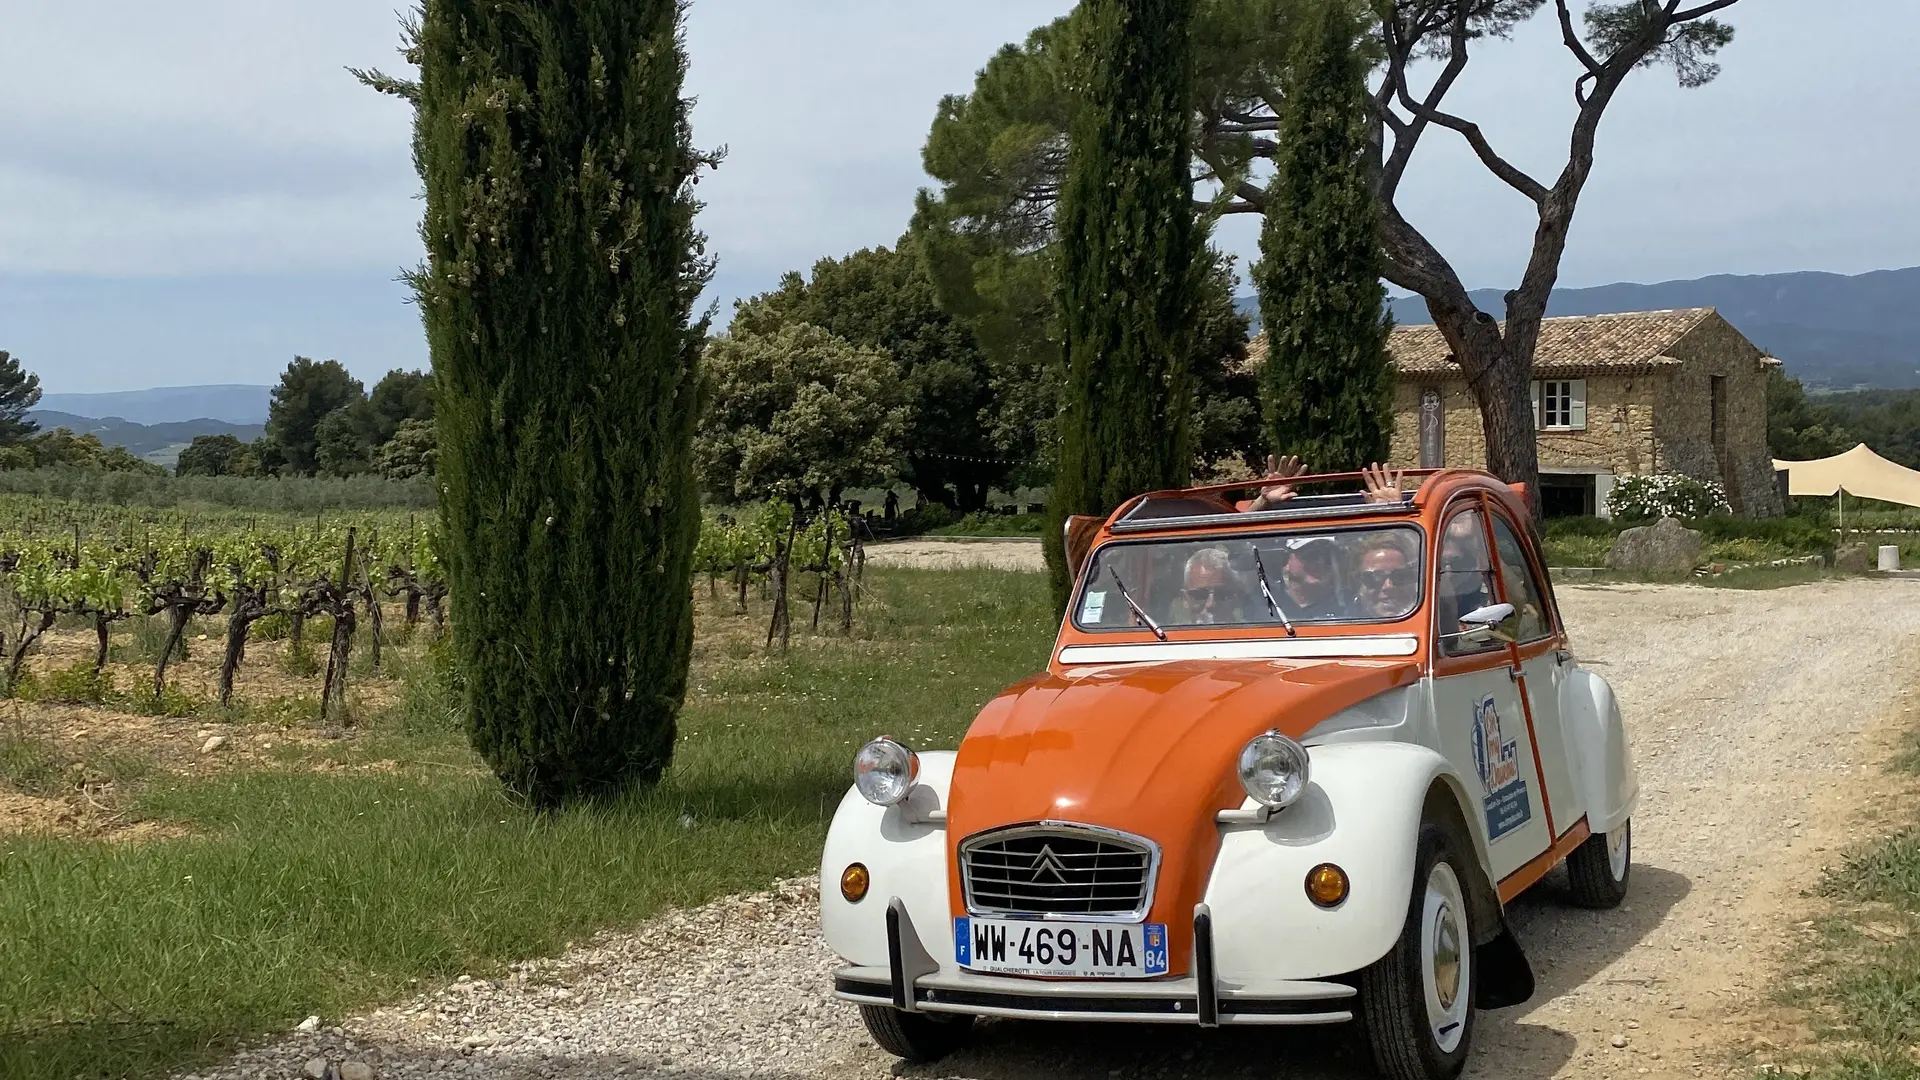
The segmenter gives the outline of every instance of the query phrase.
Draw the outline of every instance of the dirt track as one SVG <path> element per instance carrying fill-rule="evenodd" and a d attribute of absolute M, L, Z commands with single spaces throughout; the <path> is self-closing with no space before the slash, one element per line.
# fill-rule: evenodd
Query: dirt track
<path fill-rule="evenodd" d="M 1763 1000 L 1808 901 L 1799 895 L 1860 828 L 1860 814 L 1899 784 L 1879 771 L 1900 726 L 1919 720 L 1915 673 L 1920 671 L 1920 582 L 1856 580 L 1765 592 L 1646 586 L 1560 590 L 1579 658 L 1611 679 L 1623 703 L 1643 784 L 1632 893 L 1622 910 L 1596 914 L 1563 905 L 1554 878 L 1514 905 L 1515 924 L 1540 976 L 1540 994 L 1525 1008 L 1479 1015 L 1473 1077 L 1508 1078 L 1729 1075 L 1729 1055 L 1775 1033 Z M 818 943 L 813 903 L 803 886 L 774 895 L 731 900 L 674 916 L 497 983 L 469 982 L 348 1024 L 344 1035 L 295 1036 L 237 1061 L 219 1076 L 293 1075 L 317 1051 L 378 1062 L 382 1077 L 442 1072 L 489 1077 L 648 1075 L 885 1078 L 901 1068 L 867 1041 L 853 1010 L 825 1000 L 832 959 Z M 1340 1029 L 1275 1034 L 999 1023 L 984 1026 L 974 1047 L 937 1067 L 904 1069 L 904 1076 L 1092 1080 L 1126 1077 L 1369 1076 Z"/>

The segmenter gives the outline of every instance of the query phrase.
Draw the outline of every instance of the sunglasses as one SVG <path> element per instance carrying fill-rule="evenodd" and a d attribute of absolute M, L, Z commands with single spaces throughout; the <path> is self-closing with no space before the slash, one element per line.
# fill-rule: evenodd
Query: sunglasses
<path fill-rule="evenodd" d="M 1222 599 L 1227 596 L 1227 590 L 1216 587 L 1197 587 L 1184 589 L 1184 593 L 1190 603 L 1198 604 Z"/>
<path fill-rule="evenodd" d="M 1359 582 L 1364 587 L 1377 590 L 1390 584 L 1403 587 L 1412 587 L 1417 583 L 1418 575 L 1412 567 L 1391 570 L 1363 570 L 1358 575 Z"/>

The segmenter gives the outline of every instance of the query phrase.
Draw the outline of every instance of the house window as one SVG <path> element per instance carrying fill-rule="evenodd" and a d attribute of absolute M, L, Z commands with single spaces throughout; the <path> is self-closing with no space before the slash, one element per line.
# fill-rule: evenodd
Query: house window
<path fill-rule="evenodd" d="M 1544 380 L 1535 382 L 1532 387 L 1536 426 L 1537 430 L 1556 431 L 1577 431 L 1586 429 L 1587 388 L 1585 380 Z"/>

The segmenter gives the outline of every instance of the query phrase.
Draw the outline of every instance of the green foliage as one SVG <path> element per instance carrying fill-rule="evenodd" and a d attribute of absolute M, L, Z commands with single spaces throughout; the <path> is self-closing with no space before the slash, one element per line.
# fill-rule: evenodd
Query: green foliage
<path fill-rule="evenodd" d="M 1739 518 L 1723 512 L 1688 520 L 1688 527 L 1701 531 L 1708 542 L 1716 544 L 1742 541 L 1775 546 L 1790 555 L 1830 554 L 1836 546 L 1835 535 L 1820 523 L 1789 517 L 1765 519 Z"/>
<path fill-rule="evenodd" d="M 1067 358 L 1067 385 L 1061 411 L 1059 466 L 1049 508 L 1056 525 L 1072 514 L 1103 514 L 1138 492 L 1185 485 L 1191 469 L 1188 361 L 1195 344 L 1199 289 L 1207 268 L 1192 203 L 1192 0 L 1086 0 L 1088 62 L 1083 105 L 1072 123 L 1068 170 L 1060 207 L 1061 280 L 1058 307 Z M 1057 528 L 1048 530 L 1048 559 L 1057 600 L 1064 604 L 1068 583 Z"/>
<path fill-rule="evenodd" d="M 447 574 L 463 631 L 456 635 L 473 742 L 508 786 L 542 807 L 656 781 L 671 757 L 691 638 L 690 569 L 699 523 L 698 494 L 688 454 L 699 406 L 699 352 L 707 327 L 690 314 L 712 271 L 694 223 L 693 185 L 707 158 L 692 147 L 677 0 L 580 0 L 567 4 L 508 5 L 449 0 L 428 5 L 408 36 L 421 81 L 386 87 L 416 100 L 415 149 L 425 191 L 426 265 L 412 277 L 431 349 Z"/>
<path fill-rule="evenodd" d="M 972 537 L 1037 537 L 1043 533 L 1047 522 L 1046 516 L 1038 514 L 994 514 L 977 512 L 968 514 L 953 524 L 933 529 L 934 535 Z"/>
<path fill-rule="evenodd" d="M 42 395 L 37 374 L 26 371 L 21 362 L 6 351 L 0 349 L 0 447 L 14 446 L 25 441 L 37 431 L 37 424 L 27 419 L 25 414 L 37 405 Z"/>
<path fill-rule="evenodd" d="M 373 420 L 372 438 L 375 446 L 383 446 L 395 437 L 400 428 L 408 422 L 424 422 L 430 425 L 434 415 L 434 385 L 431 373 L 395 369 L 389 371 L 374 387 L 369 396 L 369 410 Z"/>
<path fill-rule="evenodd" d="M 108 670 L 95 670 L 91 661 L 81 660 L 64 669 L 49 674 L 29 685 L 24 681 L 14 689 L 21 699 L 73 704 L 105 704 L 118 700 L 113 673 Z"/>
<path fill-rule="evenodd" d="M 400 422 L 393 435 L 375 454 L 374 467 L 387 480 L 403 481 L 433 475 L 437 454 L 437 438 L 432 420 L 408 419 Z"/>
<path fill-rule="evenodd" d="M 1858 442 L 1864 442 L 1877 453 L 1908 468 L 1920 469 L 1920 390 L 1865 390 L 1819 397 L 1815 407 L 1821 415 L 1831 416 L 1845 434 L 1839 438 L 1837 452 L 1849 449 Z"/>
<path fill-rule="evenodd" d="M 93 434 L 76 435 L 70 429 L 62 427 L 10 445 L 0 446 L 0 476 L 12 471 L 65 467 L 99 473 L 131 474 L 145 476 L 165 476 L 166 469 L 133 455 L 122 446 L 106 446 Z"/>
<path fill-rule="evenodd" d="M 1724 490 L 1718 482 L 1701 480 L 1678 474 L 1644 474 L 1619 478 L 1608 497 L 1608 507 L 1613 517 L 1631 522 L 1670 517 L 1685 519 L 1703 518 L 1716 513 L 1728 513 L 1730 509 Z"/>
<path fill-rule="evenodd" d="M 926 499 L 948 502 L 964 510 L 983 506 L 989 488 L 1003 482 L 1009 471 L 981 418 L 994 407 L 987 363 L 967 326 L 942 311 L 916 249 L 904 246 L 898 250 L 866 249 L 840 259 L 822 259 L 814 265 L 810 281 L 793 272 L 785 276 L 779 289 L 739 305 L 731 332 L 764 335 L 801 322 L 817 326 L 857 346 L 881 350 L 893 358 L 911 412 L 902 439 L 902 477 Z"/>
<path fill-rule="evenodd" d="M 332 478 L 286 477 L 169 477 L 160 472 L 109 472 L 72 466 L 55 466 L 37 469 L 0 472 L 0 498 L 14 496 L 58 500 L 89 507 L 216 508 L 301 513 L 395 509 L 429 509 L 436 503 L 433 487 L 419 481 L 391 482 L 378 477 Z"/>
<path fill-rule="evenodd" d="M 1248 362 L 1249 319 L 1234 306 L 1235 279 L 1232 257 L 1210 251 L 1211 268 L 1202 282 L 1194 350 L 1190 355 L 1188 376 L 1192 414 L 1190 429 L 1196 478 L 1237 478 L 1241 475 L 1259 475 L 1252 471 L 1264 462 L 1256 460 L 1262 440 L 1259 374 Z"/>
<path fill-rule="evenodd" d="M 694 458 L 705 488 L 719 500 L 798 499 L 807 494 L 824 494 L 836 501 L 842 489 L 890 479 L 899 464 L 911 411 L 891 357 L 875 348 L 859 347 L 812 324 L 794 323 L 764 335 L 746 329 L 714 340 L 707 349 L 704 365 L 706 408 L 694 445 Z"/>
<path fill-rule="evenodd" d="M 1354 44 L 1363 30 L 1333 4 L 1319 3 L 1301 39 L 1284 83 L 1288 105 L 1279 138 L 1280 150 L 1261 239 L 1262 258 L 1254 270 L 1268 346 L 1262 393 L 1269 447 L 1278 454 L 1298 456 L 1316 471 L 1353 471 L 1387 458 L 1393 426 L 1393 376 L 1387 346 L 1390 323 L 1384 316 L 1383 262 L 1377 238 L 1379 215 L 1369 173 L 1371 110 L 1367 82 L 1368 64 Z"/>
<path fill-rule="evenodd" d="M 197 435 L 188 446 L 179 453 L 175 468 L 175 476 L 223 476 L 235 474 L 235 458 L 246 452 L 246 445 L 231 434 Z"/>
<path fill-rule="evenodd" d="M 357 402 L 329 413 L 316 426 L 314 454 L 318 471 L 324 475 L 345 477 L 369 472 L 374 451 L 374 417 L 367 403 Z"/>
<path fill-rule="evenodd" d="M 296 357 L 288 365 L 272 394 L 265 434 L 284 458 L 283 469 L 296 475 L 310 476 L 319 471 L 318 440 L 322 421 L 335 411 L 365 401 L 365 387 L 335 359 L 317 363 L 306 357 Z"/>
<path fill-rule="evenodd" d="M 1642 68 L 1671 63 L 1681 87 L 1696 88 L 1705 85 L 1717 77 L 1721 69 L 1711 58 L 1734 39 L 1734 29 L 1716 19 L 1704 18 L 1669 28 L 1659 41 L 1638 63 Z M 1583 14 L 1587 30 L 1596 55 L 1604 58 L 1625 48 L 1650 29 L 1647 6 L 1637 0 L 1625 2 L 1596 3 Z"/>
<path fill-rule="evenodd" d="M 1768 371 L 1766 390 L 1769 450 L 1772 457 L 1783 460 L 1802 461 L 1828 457 L 1845 451 L 1853 445 L 1837 410 L 1826 405 L 1810 403 L 1800 382 L 1785 375 L 1781 368 L 1775 367 Z"/>

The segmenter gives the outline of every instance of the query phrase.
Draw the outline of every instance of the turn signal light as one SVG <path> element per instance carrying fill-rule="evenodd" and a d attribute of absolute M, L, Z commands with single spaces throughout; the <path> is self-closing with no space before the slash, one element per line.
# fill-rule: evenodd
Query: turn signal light
<path fill-rule="evenodd" d="M 1351 886 L 1346 873 L 1338 866 L 1331 864 L 1321 864 L 1310 871 L 1306 879 L 1306 891 L 1310 899 L 1321 908 L 1335 908 L 1347 898 Z"/>
<path fill-rule="evenodd" d="M 862 864 L 856 862 L 847 866 L 840 877 L 840 888 L 843 896 L 848 902 L 857 903 L 867 895 L 870 887 L 870 875 L 868 869 Z"/>

